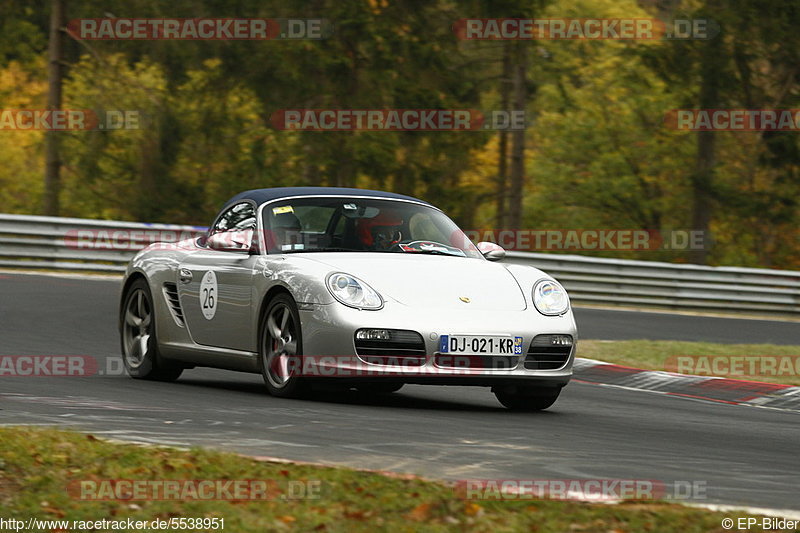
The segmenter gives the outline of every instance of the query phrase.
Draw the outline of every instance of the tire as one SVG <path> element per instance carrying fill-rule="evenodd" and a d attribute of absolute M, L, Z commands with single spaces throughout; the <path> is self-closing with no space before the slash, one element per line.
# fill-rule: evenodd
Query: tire
<path fill-rule="evenodd" d="M 519 391 L 519 389 L 511 391 L 507 390 L 496 390 L 494 393 L 500 403 L 507 408 L 511 410 L 528 412 L 544 410 L 552 406 L 558 398 L 560 393 L 561 388 L 549 389 L 532 389 Z"/>
<path fill-rule="evenodd" d="M 143 279 L 137 279 L 129 288 L 124 297 L 120 317 L 121 347 L 124 365 L 128 374 L 134 378 L 161 381 L 174 381 L 179 378 L 184 368 L 177 364 L 172 364 L 166 361 L 161 357 L 156 336 L 156 318 L 152 295 L 148 283 Z"/>
<path fill-rule="evenodd" d="M 305 395 L 309 389 L 307 380 L 295 375 L 295 371 L 302 368 L 302 333 L 299 315 L 296 304 L 290 295 L 283 293 L 274 297 L 269 303 L 262 319 L 259 330 L 259 367 L 269 393 L 275 397 L 288 398 L 296 398 Z"/>
<path fill-rule="evenodd" d="M 405 385 L 402 383 L 388 383 L 375 382 L 356 385 L 356 389 L 360 392 L 368 394 L 390 394 L 398 391 Z"/>

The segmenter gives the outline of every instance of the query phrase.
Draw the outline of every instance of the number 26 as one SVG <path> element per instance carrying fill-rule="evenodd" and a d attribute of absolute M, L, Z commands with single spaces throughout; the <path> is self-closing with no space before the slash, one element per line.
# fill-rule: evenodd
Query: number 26
<path fill-rule="evenodd" d="M 215 303 L 214 294 L 214 288 L 204 288 L 203 291 L 204 296 L 203 299 L 203 309 L 209 309 L 214 308 Z"/>

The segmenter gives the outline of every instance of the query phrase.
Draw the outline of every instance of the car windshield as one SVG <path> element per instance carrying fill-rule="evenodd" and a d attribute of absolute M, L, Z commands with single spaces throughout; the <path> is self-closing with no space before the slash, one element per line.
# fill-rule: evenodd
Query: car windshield
<path fill-rule="evenodd" d="M 456 224 L 440 211 L 434 208 L 412 202 L 365 198 L 308 197 L 271 203 L 265 206 L 263 213 L 266 245 L 269 253 L 348 252 L 408 253 L 426 255 L 441 255 L 476 258 L 483 257 Z"/>

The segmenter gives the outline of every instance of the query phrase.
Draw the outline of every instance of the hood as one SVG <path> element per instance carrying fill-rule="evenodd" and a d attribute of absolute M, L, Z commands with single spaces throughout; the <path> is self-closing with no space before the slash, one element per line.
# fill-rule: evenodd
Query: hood
<path fill-rule="evenodd" d="M 515 278 L 503 265 L 485 260 L 457 257 L 395 253 L 321 253 L 297 254 L 304 258 L 329 266 L 332 272 L 337 271 L 352 275 L 366 282 L 382 295 L 385 300 L 392 300 L 408 306 L 417 307 L 468 310 L 524 310 L 526 306 L 525 296 Z M 470 303 L 465 303 L 461 298 L 468 298 Z"/>

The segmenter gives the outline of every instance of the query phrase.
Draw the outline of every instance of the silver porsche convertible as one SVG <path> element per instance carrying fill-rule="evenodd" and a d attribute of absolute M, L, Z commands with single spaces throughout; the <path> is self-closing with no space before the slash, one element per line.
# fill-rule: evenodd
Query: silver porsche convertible
<path fill-rule="evenodd" d="M 491 243 L 473 244 L 441 210 L 419 199 L 392 193 L 357 189 L 305 187 L 251 190 L 237 195 L 224 206 L 204 236 L 175 243 L 156 243 L 139 252 L 128 265 L 121 295 L 119 324 L 125 368 L 132 377 L 175 381 L 185 369 L 202 366 L 261 373 L 272 396 L 297 397 L 321 386 L 390 394 L 406 384 L 469 385 L 490 387 L 500 402 L 509 409 L 540 410 L 551 406 L 571 377 L 576 341 L 576 327 L 566 292 L 556 280 L 534 267 L 504 262 L 505 250 Z"/>

